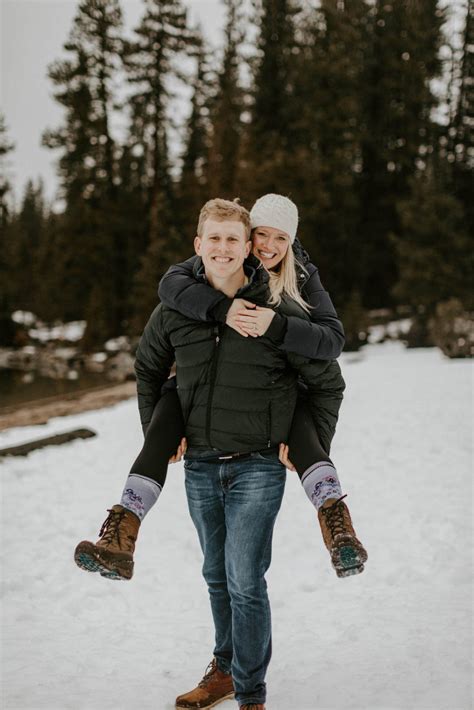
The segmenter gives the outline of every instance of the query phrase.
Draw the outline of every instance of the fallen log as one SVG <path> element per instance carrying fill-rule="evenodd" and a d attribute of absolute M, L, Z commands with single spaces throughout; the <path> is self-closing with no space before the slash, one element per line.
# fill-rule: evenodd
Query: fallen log
<path fill-rule="evenodd" d="M 82 428 L 47 437 L 45 437 L 8 448 L 0 449 L 0 457 L 13 456 L 25 456 L 35 450 L 49 446 L 61 445 L 77 439 L 85 439 L 94 437 L 98 434 L 90 429 Z"/>

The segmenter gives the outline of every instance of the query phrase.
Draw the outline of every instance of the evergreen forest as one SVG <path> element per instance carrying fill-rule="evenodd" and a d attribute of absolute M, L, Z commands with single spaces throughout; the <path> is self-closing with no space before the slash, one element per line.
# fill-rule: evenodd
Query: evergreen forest
<path fill-rule="evenodd" d="M 433 0 L 254 0 L 222 0 L 227 15 L 220 47 L 209 47 L 201 28 L 191 25 L 184 0 L 143 0 L 142 18 L 132 33 L 125 34 L 120 0 L 80 0 L 63 53 L 48 69 L 51 89 L 63 112 L 61 125 L 45 126 L 42 141 L 57 157 L 59 192 L 55 207 L 46 200 L 41 182 L 30 181 L 19 203 L 14 205 L 7 176 L 0 181 L 0 310 L 4 316 L 18 309 L 32 311 L 44 321 L 87 320 L 83 348 L 92 350 L 113 336 L 139 334 L 158 300 L 157 285 L 168 266 L 191 256 L 199 209 L 211 197 L 239 198 L 247 208 L 265 192 L 277 192 L 293 198 L 300 212 L 299 237 L 315 263 L 348 332 L 356 337 L 367 312 L 385 308 L 412 314 L 422 323 L 449 302 L 464 312 L 473 312 L 474 26 L 472 1 L 462 4 L 461 30 L 453 33 L 450 3 Z M 15 148 L 9 136 L 8 117 L 0 118 L 0 156 L 4 164 Z M 172 109 L 179 95 L 188 97 L 182 119 Z"/>

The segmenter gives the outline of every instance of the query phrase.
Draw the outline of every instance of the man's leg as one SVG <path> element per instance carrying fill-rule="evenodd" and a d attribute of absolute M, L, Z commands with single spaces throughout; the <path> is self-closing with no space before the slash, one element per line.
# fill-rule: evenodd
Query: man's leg
<path fill-rule="evenodd" d="M 226 464 L 224 479 L 226 483 L 225 506 L 227 536 L 225 543 L 225 558 L 228 588 L 232 605 L 232 636 L 233 646 L 232 673 L 236 695 L 239 705 L 246 703 L 264 703 L 266 695 L 265 675 L 271 656 L 271 616 L 265 574 L 270 565 L 271 557 L 273 528 L 282 500 L 286 478 L 286 470 L 276 456 L 266 459 L 255 453 L 251 458 Z"/>
<path fill-rule="evenodd" d="M 211 607 L 215 628 L 215 645 L 214 654 L 219 669 L 225 673 L 230 673 L 232 656 L 232 619 L 231 604 L 227 586 L 225 563 L 226 524 L 224 504 L 224 489 L 222 483 L 222 464 L 188 460 L 185 465 L 185 484 L 190 514 L 197 531 L 204 556 L 202 572 L 208 586 Z"/>

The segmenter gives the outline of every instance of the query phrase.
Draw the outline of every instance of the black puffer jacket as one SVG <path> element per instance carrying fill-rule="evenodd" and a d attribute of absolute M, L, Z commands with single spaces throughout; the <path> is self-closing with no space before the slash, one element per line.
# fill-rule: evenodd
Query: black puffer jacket
<path fill-rule="evenodd" d="M 137 350 L 136 365 L 139 407 L 143 428 L 147 428 L 162 387 L 168 376 L 174 360 L 177 366 L 177 386 L 184 417 L 189 448 L 212 448 L 222 452 L 248 452 L 274 446 L 287 440 L 296 400 L 296 381 L 299 374 L 309 389 L 309 404 L 323 444 L 328 450 L 336 425 L 344 384 L 337 361 L 312 360 L 282 350 L 268 333 L 260 338 L 243 338 L 228 326 L 215 322 L 198 322 L 160 303 L 153 313 L 145 329 Z M 268 274 L 257 260 L 248 260 L 245 267 L 250 282 L 235 295 L 260 305 L 266 304 L 268 297 Z M 305 312 L 292 301 L 282 303 L 278 310 L 287 317 L 308 318 Z M 201 259 L 194 261 L 194 278 L 203 283 L 204 274 Z M 318 397 L 324 392 L 324 406 L 318 405 Z"/>
<path fill-rule="evenodd" d="M 312 307 L 308 318 L 282 314 L 272 321 L 272 331 L 282 349 L 312 358 L 325 359 L 337 358 L 341 354 L 345 341 L 344 330 L 328 293 L 321 283 L 317 267 L 313 265 L 298 239 L 294 240 L 293 249 L 297 262 L 297 276 L 300 290 L 303 297 Z M 212 288 L 203 281 L 199 282 L 194 278 L 193 269 L 197 258 L 195 255 L 186 261 L 170 267 L 161 280 L 158 291 L 161 302 L 196 320 L 205 321 L 216 320 L 225 324 L 227 312 L 233 302 L 225 294 Z M 259 263 L 254 257 L 248 258 Z"/>

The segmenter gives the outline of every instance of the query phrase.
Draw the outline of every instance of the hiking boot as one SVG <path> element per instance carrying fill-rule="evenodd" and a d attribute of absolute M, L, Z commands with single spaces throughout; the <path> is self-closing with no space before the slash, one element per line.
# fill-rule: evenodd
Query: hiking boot
<path fill-rule="evenodd" d="M 332 499 L 327 500 L 319 510 L 318 515 L 324 542 L 331 556 L 331 561 L 338 577 L 346 577 L 361 573 L 364 569 L 364 564 L 367 559 L 367 553 L 363 546 L 356 536 L 353 528 L 350 514 L 347 506 L 343 501 L 346 495 L 336 500 Z"/>
<path fill-rule="evenodd" d="M 134 565 L 133 554 L 140 524 L 139 518 L 133 513 L 120 505 L 114 505 L 112 509 L 108 509 L 108 516 L 102 525 L 99 535 L 99 539 L 95 544 L 88 541 L 81 541 L 75 549 L 74 559 L 77 565 L 82 569 L 92 572 L 100 572 L 101 576 L 114 580 L 131 579 Z"/>
<path fill-rule="evenodd" d="M 234 698 L 234 689 L 231 674 L 222 672 L 217 666 L 217 662 L 215 657 L 208 666 L 202 679 L 194 690 L 193 690 L 176 698 L 176 709 L 190 709 L 211 708 L 224 700 Z"/>

